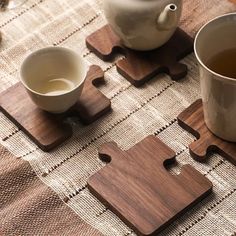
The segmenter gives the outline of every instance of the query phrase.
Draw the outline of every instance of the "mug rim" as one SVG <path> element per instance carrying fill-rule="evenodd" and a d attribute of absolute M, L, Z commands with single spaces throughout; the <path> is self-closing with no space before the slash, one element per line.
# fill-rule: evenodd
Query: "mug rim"
<path fill-rule="evenodd" d="M 197 43 L 199 36 L 206 27 L 210 24 L 219 19 L 234 15 L 236 18 L 236 12 L 232 12 L 234 13 L 227 13 L 216 17 L 210 20 L 201 27 L 195 37 L 194 42 L 194 52 L 197 59 L 201 66 L 202 66 L 209 72 L 214 75 L 218 77 L 218 79 L 226 80 L 232 82 L 236 83 L 236 79 L 231 77 L 225 76 L 216 72 L 212 70 L 207 66 L 203 62 L 200 57 L 197 51 Z"/>
<path fill-rule="evenodd" d="M 81 56 L 76 52 L 73 50 L 66 47 L 50 46 L 51 47 L 46 47 L 38 49 L 30 53 L 26 56 L 21 64 L 20 69 L 20 73 L 19 71 L 20 77 L 20 81 L 26 89 L 33 93 L 34 94 L 41 96 L 48 97 L 58 97 L 66 95 L 78 89 L 84 82 L 86 78 L 88 71 L 89 67 L 87 63 L 82 56 Z M 85 75 L 81 80 L 73 89 L 60 94 L 44 94 L 36 91 L 30 88 L 23 79 L 23 74 L 22 76 L 23 71 L 23 67 L 27 60 L 32 56 L 38 53 L 46 51 L 52 51 L 50 50 L 54 51 L 58 51 L 56 50 L 62 51 L 66 51 L 73 54 L 82 61 L 85 67 Z"/>

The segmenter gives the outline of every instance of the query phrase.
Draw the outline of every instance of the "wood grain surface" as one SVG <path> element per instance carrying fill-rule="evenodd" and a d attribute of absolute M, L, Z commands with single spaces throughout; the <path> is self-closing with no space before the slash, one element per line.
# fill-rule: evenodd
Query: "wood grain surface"
<path fill-rule="evenodd" d="M 79 117 L 84 123 L 89 124 L 99 118 L 111 109 L 111 101 L 101 93 L 95 86 L 99 82 L 103 82 L 104 80 L 103 76 L 104 74 L 100 67 L 96 66 L 91 66 L 86 78 L 82 93 L 78 101 L 78 103 L 67 112 L 60 115 L 51 114 L 40 109 L 33 103 L 21 83 L 18 83 L 7 90 L 0 94 L 0 110 L 14 123 L 21 129 L 44 151 L 49 151 L 62 143 L 72 135 L 72 130 L 69 124 L 65 124 L 64 120 L 69 116 L 75 115 Z"/>
<path fill-rule="evenodd" d="M 103 145 L 99 151 L 100 158 L 104 161 L 109 162 L 104 168 L 89 178 L 88 185 L 91 192 L 97 197 L 140 235 L 155 235 L 172 222 L 178 216 L 211 192 L 212 184 L 209 180 L 189 165 L 183 166 L 180 175 L 176 176 L 169 173 L 165 167 L 175 162 L 175 152 L 154 136 L 149 136 L 127 151 L 123 151 L 114 143 L 108 143 Z"/>
<path fill-rule="evenodd" d="M 236 166 L 236 143 L 228 142 L 221 139 L 214 135 L 207 127 L 204 121 L 204 117 L 203 110 L 202 100 L 199 99 L 184 111 L 178 116 L 178 122 L 180 126 L 194 135 L 198 140 L 194 142 L 189 145 L 191 155 L 198 161 L 202 161 L 206 160 L 208 156 L 214 152 L 216 152 L 220 154 L 231 162 Z"/>
<path fill-rule="evenodd" d="M 158 49 L 150 51 L 142 52 L 131 50 L 123 46 L 120 39 L 116 35 L 112 30 L 110 26 L 106 25 L 89 36 L 87 37 L 86 42 L 88 48 L 92 51 L 100 58 L 105 61 L 111 60 L 115 57 L 117 53 L 125 54 L 126 58 L 117 62 L 117 68 L 118 72 L 122 75 L 132 84 L 138 87 L 142 85 L 156 75 L 160 73 L 164 72 L 170 75 L 173 80 L 178 80 L 184 77 L 187 73 L 187 66 L 178 62 L 178 61 L 186 56 L 193 51 L 193 39 L 183 31 L 179 27 L 176 31 L 172 38 L 163 46 Z"/>
<path fill-rule="evenodd" d="M 94 65 L 90 67 L 90 71 L 87 76 L 82 93 L 77 103 L 71 110 L 74 115 L 79 114 L 79 117 L 81 121 L 85 124 L 89 124 L 95 121 L 105 114 L 109 111 L 111 110 L 111 101 L 102 93 L 95 87 L 102 83 L 104 83 L 104 73 L 100 67 Z"/>

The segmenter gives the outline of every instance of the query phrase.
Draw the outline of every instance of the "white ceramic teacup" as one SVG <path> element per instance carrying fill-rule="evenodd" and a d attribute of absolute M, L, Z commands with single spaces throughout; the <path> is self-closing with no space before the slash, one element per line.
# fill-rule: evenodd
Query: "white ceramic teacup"
<path fill-rule="evenodd" d="M 227 141 L 236 142 L 236 79 L 224 76 L 217 73 L 208 68 L 206 64 L 209 60 L 211 58 L 220 53 L 230 49 L 236 49 L 236 13 L 231 13 L 216 18 L 209 22 L 201 28 L 196 37 L 194 47 L 196 56 L 200 65 L 200 80 L 203 103 L 205 122 L 208 128 L 217 136 Z"/>
<path fill-rule="evenodd" d="M 82 90 L 83 86 L 88 70 L 88 66 L 82 57 L 73 51 L 69 49 L 61 47 L 48 47 L 36 51 L 26 57 L 21 66 L 20 73 L 20 79 L 34 103 L 40 108 L 46 111 L 54 113 L 61 113 L 67 110 L 77 102 Z"/>

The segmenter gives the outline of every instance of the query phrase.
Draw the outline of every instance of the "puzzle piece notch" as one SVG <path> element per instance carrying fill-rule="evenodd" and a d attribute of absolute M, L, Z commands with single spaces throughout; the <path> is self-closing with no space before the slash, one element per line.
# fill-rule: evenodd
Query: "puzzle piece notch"
<path fill-rule="evenodd" d="M 218 153 L 227 159 L 235 165 L 236 165 L 236 143 L 228 142 L 221 139 L 214 135 L 207 127 L 204 120 L 204 117 L 202 101 L 203 100 L 199 99 L 190 106 L 178 116 L 178 122 L 181 127 L 189 132 L 195 136 L 198 139 L 189 145 L 190 150 L 190 154 L 198 161 L 205 161 L 208 157 L 208 156 L 214 152 Z"/>
<path fill-rule="evenodd" d="M 28 135 L 30 139 L 44 151 L 49 151 L 58 146 L 72 136 L 72 127 L 64 122 L 65 118 L 73 114 L 80 117 L 88 125 L 110 110 L 111 106 L 110 100 L 95 88 L 94 84 L 99 81 L 104 81 L 103 72 L 98 66 L 91 66 L 86 78 L 83 90 L 79 101 L 75 107 L 69 111 L 59 115 L 51 114 L 41 110 L 32 102 L 21 83 L 16 84 L 0 94 L 0 110 L 17 126 Z"/>
<path fill-rule="evenodd" d="M 104 144 L 100 147 L 99 152 L 99 156 L 102 161 L 110 163 L 111 162 L 115 159 L 115 162 L 123 161 L 127 161 L 128 160 L 124 158 L 129 158 L 130 155 L 134 158 L 136 158 L 132 156 L 140 157 L 138 151 L 144 147 L 149 146 L 149 149 L 144 151 L 148 154 L 154 157 L 155 158 L 156 154 L 151 151 L 155 149 L 155 148 L 159 147 L 159 158 L 154 161 L 157 163 L 161 166 L 163 165 L 163 168 L 165 168 L 163 164 L 165 162 L 171 163 L 175 162 L 175 152 L 163 143 L 159 141 L 160 142 L 156 142 L 157 138 L 154 136 L 150 136 L 146 138 L 140 143 L 138 143 L 128 150 L 126 151 L 121 150 L 115 142 L 112 142 Z"/>
<path fill-rule="evenodd" d="M 109 143 L 102 146 L 99 152 L 101 159 L 110 162 L 105 167 L 89 178 L 88 183 L 89 188 L 93 194 L 97 197 L 140 235 L 154 235 L 159 232 L 173 221 L 178 216 L 191 206 L 204 197 L 212 190 L 212 183 L 189 165 L 183 167 L 180 175 L 176 176 L 171 175 L 164 167 L 164 163 L 169 160 L 174 161 L 175 153 L 167 146 L 157 138 L 153 136 L 149 136 L 139 143 L 127 151 L 121 151 L 115 143 Z"/>
<path fill-rule="evenodd" d="M 178 80 L 186 76 L 187 72 L 187 66 L 178 62 L 181 59 L 193 51 L 193 39 L 185 33 L 185 32 L 178 28 L 172 38 L 163 46 L 155 50 L 143 52 L 139 51 L 132 50 L 125 47 L 121 44 L 121 40 L 118 38 L 109 25 L 105 25 L 105 26 L 95 32 L 87 37 L 86 41 L 87 47 L 103 60 L 108 61 L 114 58 L 116 53 L 121 53 L 126 55 L 126 58 L 118 61 L 117 64 L 117 69 L 120 74 L 126 78 L 129 82 L 135 86 L 139 87 L 159 73 L 165 72 L 170 75 L 173 80 Z"/>

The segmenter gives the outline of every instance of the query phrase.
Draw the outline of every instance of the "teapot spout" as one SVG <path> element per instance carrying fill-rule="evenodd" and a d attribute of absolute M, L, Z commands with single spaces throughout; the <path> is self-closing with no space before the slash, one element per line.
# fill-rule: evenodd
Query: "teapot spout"
<path fill-rule="evenodd" d="M 172 29 L 176 27 L 178 23 L 178 10 L 176 5 L 172 3 L 172 4 L 167 5 L 164 9 L 159 16 L 159 18 L 157 20 L 157 28 L 160 30 L 168 30 Z"/>

